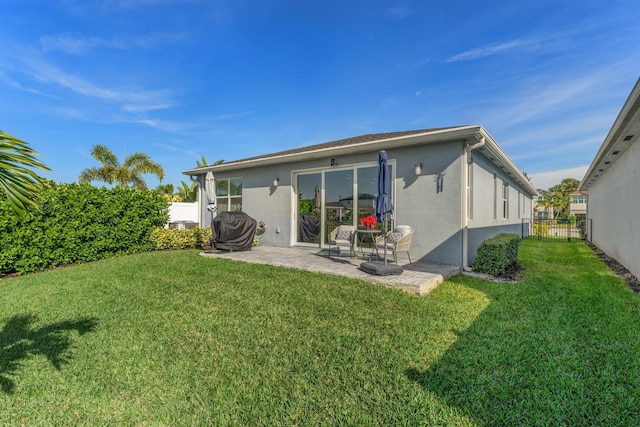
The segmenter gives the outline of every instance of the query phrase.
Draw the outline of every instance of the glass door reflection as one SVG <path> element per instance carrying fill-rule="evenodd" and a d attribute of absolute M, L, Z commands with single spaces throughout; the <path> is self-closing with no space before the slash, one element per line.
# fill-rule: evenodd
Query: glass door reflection
<path fill-rule="evenodd" d="M 353 212 L 353 181 L 354 169 L 345 169 L 347 170 L 327 171 L 325 174 L 325 191 L 324 218 L 325 244 L 328 234 L 335 228 L 340 225 L 345 224 L 354 225 Z"/>
<path fill-rule="evenodd" d="M 321 240 L 321 180 L 322 176 L 321 173 L 312 173 L 310 174 L 299 174 L 296 178 L 297 202 L 297 223 L 296 229 L 297 243 L 314 243 L 319 244 Z"/>

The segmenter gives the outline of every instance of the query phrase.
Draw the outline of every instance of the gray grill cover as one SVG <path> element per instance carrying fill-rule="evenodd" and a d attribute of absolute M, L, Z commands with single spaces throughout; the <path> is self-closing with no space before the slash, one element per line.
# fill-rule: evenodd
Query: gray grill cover
<path fill-rule="evenodd" d="M 212 246 L 216 249 L 223 250 L 236 251 L 251 250 L 256 229 L 257 221 L 243 212 L 225 212 L 220 213 L 216 217 L 212 219 Z"/>

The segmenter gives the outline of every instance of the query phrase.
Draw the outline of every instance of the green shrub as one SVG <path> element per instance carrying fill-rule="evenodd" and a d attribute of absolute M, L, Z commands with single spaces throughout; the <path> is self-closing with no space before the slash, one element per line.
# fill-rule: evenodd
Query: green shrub
<path fill-rule="evenodd" d="M 166 223 L 168 219 L 168 202 L 152 190 L 117 187 L 109 189 L 105 187 L 98 188 L 87 184 L 56 184 L 52 182 L 42 188 L 37 209 L 21 220 L 12 214 L 5 199 L 0 201 L 0 273 L 21 273 L 40 270 L 57 266 L 97 260 L 119 254 L 126 254 L 152 250 L 154 245 L 149 238 L 153 229 Z"/>
<path fill-rule="evenodd" d="M 212 233 L 211 228 L 200 228 L 198 227 L 190 229 L 167 229 L 160 227 L 152 231 L 150 239 L 155 245 L 155 249 L 161 250 L 166 249 L 178 249 L 201 248 L 210 246 L 212 237 Z"/>
<path fill-rule="evenodd" d="M 518 253 L 519 240 L 519 236 L 515 234 L 511 234 L 501 233 L 494 237 L 486 240 L 482 242 L 478 249 L 476 257 L 472 264 L 472 269 L 478 272 L 487 273 L 496 276 L 503 274 L 509 266 L 516 262 Z"/>

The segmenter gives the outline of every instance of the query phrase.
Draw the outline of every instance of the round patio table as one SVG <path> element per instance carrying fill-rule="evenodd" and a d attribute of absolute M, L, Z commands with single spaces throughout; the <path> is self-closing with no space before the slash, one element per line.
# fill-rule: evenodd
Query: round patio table
<path fill-rule="evenodd" d="M 372 257 L 375 249 L 375 235 L 381 233 L 381 230 L 375 229 L 357 229 L 358 246 L 361 253 L 362 258 L 366 258 L 363 251 L 363 244 L 368 239 L 372 244 L 371 252 L 368 256 L 369 261 Z"/>

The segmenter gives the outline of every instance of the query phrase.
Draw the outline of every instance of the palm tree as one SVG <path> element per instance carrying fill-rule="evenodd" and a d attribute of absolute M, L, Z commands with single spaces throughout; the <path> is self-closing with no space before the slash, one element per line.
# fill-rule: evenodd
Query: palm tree
<path fill-rule="evenodd" d="M 146 183 L 141 175 L 147 173 L 156 175 L 161 181 L 164 176 L 164 171 L 161 165 L 151 160 L 147 154 L 141 152 L 137 152 L 126 157 L 121 165 L 117 157 L 110 149 L 103 145 L 94 145 L 90 155 L 100 162 L 103 166 L 86 168 L 80 174 L 79 178 L 80 182 L 101 181 L 123 187 L 133 186 L 139 188 L 146 188 Z"/>
<path fill-rule="evenodd" d="M 197 199 L 197 185 L 194 181 L 190 185 L 183 181 L 181 181 L 181 186 L 178 186 L 177 193 L 181 198 L 183 202 L 195 202 Z"/>
<path fill-rule="evenodd" d="M 31 169 L 36 168 L 43 170 L 48 171 L 51 170 L 42 163 L 34 158 L 38 153 L 31 149 L 27 143 L 0 130 L 0 187 L 7 197 L 10 204 L 13 209 L 19 216 L 23 216 L 29 208 L 35 206 L 35 200 L 38 194 L 38 189 L 44 180 Z"/>

